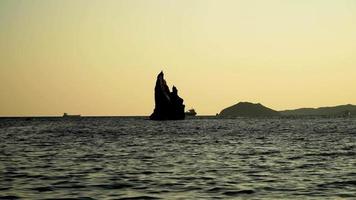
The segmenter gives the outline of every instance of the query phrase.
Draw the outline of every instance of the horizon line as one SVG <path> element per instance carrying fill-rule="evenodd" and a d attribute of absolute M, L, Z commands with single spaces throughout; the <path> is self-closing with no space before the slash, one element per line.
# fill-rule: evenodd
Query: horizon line
<path fill-rule="evenodd" d="M 0 115 L 0 118 L 28 118 L 32 117 L 45 118 L 54 118 L 63 117 L 63 115 L 53 115 L 49 114 L 51 115 Z M 347 103 L 345 104 L 341 104 L 329 106 L 309 107 L 304 107 L 288 109 L 278 110 L 272 109 L 278 112 L 288 111 L 302 109 L 311 109 L 326 108 L 333 107 L 350 105 L 352 106 L 356 106 L 356 104 Z M 81 115 L 80 113 L 80 117 L 148 117 L 149 115 L 125 115 Z M 196 116 L 202 116 L 202 117 L 206 116 L 208 117 L 212 116 L 216 116 L 217 113 L 213 114 L 205 114 L 199 115 L 199 114 Z M 247 102 L 247 101 L 241 101 L 237 103 L 243 102 Z M 219 113 L 226 108 L 223 108 Z M 237 105 L 235 104 L 234 104 L 230 106 Z M 248 102 L 248 103 L 252 103 L 254 102 Z M 261 104 L 265 106 L 265 105 L 261 103 L 259 104 Z M 266 106 L 266 107 L 271 108 L 267 106 Z M 254 104 L 258 104 L 256 103 L 254 103 Z"/>

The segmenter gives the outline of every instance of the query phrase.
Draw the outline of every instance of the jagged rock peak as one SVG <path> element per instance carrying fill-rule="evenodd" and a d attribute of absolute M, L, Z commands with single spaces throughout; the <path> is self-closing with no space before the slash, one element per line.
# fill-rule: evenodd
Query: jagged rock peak
<path fill-rule="evenodd" d="M 178 90 L 174 85 L 172 88 L 172 92 L 170 91 L 165 79 L 164 78 L 164 74 L 162 70 L 158 75 L 157 78 L 155 88 L 155 105 L 154 112 L 151 114 L 150 119 L 153 120 L 177 120 L 184 119 L 185 115 L 184 110 L 185 106 L 183 103 L 184 100 L 180 97 L 178 95 Z"/>

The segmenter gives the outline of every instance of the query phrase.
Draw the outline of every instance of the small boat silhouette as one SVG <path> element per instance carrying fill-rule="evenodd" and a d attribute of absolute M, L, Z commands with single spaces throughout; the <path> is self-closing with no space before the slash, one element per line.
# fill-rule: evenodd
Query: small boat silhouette
<path fill-rule="evenodd" d="M 69 115 L 68 113 L 64 113 L 63 116 L 65 118 L 77 118 L 82 116 L 80 115 Z"/>
<path fill-rule="evenodd" d="M 186 112 L 185 113 L 186 116 L 196 116 L 197 114 L 195 110 L 193 109 L 191 109 Z"/>

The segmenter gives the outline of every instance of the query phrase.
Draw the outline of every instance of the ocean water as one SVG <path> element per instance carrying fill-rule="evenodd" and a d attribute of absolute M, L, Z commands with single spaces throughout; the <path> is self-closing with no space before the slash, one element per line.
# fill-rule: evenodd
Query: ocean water
<path fill-rule="evenodd" d="M 356 199 L 356 119 L 241 119 L 208 119 L 200 118 L 181 121 L 167 121 L 163 122 L 151 121 L 141 118 L 90 118 L 68 119 L 59 118 L 7 119 L 0 119 L 0 199 Z"/>

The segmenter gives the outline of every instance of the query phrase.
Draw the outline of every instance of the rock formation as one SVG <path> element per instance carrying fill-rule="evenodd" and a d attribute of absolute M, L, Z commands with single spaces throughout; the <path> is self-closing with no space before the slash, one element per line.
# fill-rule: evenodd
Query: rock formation
<path fill-rule="evenodd" d="M 153 113 L 151 114 L 150 119 L 153 120 L 180 120 L 185 118 L 185 114 L 184 110 L 185 106 L 183 103 L 183 99 L 178 96 L 178 91 L 176 87 L 174 85 L 171 93 L 170 91 L 165 80 L 164 81 L 164 76 L 163 72 L 160 72 L 157 77 L 157 79 L 155 87 L 155 108 Z"/>

